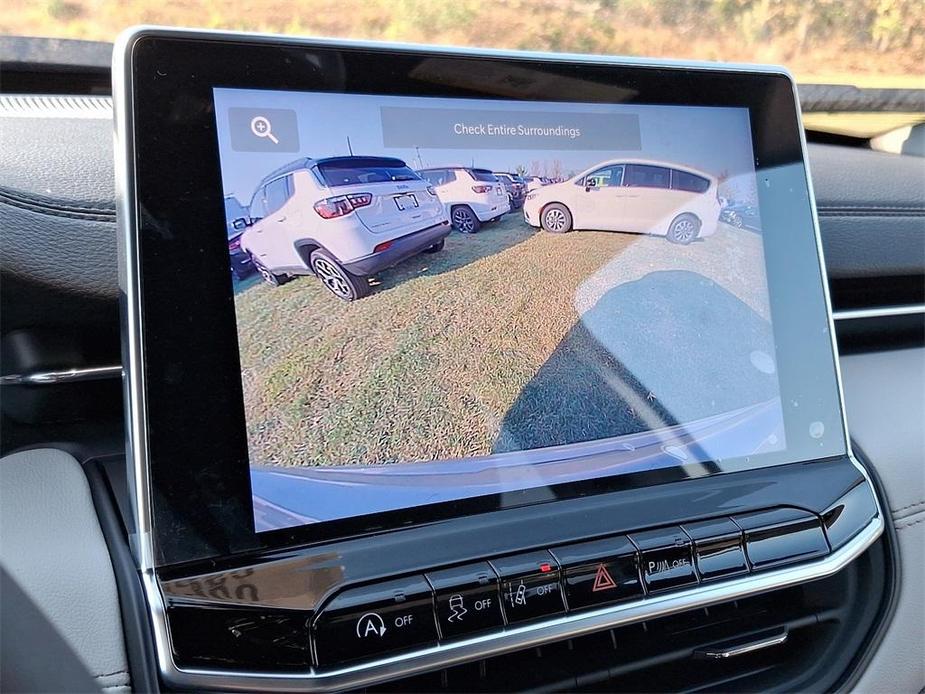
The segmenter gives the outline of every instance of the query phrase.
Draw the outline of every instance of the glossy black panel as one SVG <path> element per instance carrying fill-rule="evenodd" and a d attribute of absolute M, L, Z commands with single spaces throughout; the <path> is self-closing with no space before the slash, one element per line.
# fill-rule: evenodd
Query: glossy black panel
<path fill-rule="evenodd" d="M 788 508 L 736 516 L 732 518 L 744 531 L 747 556 L 753 569 L 758 570 L 820 557 L 828 553 L 829 547 L 819 519 L 816 515 L 798 509 Z"/>
<path fill-rule="evenodd" d="M 243 670 L 304 670 L 311 665 L 309 626 L 310 613 L 289 611 L 243 608 L 217 608 L 197 606 L 175 606 L 168 610 L 168 622 L 171 632 L 171 643 L 176 663 L 180 666 L 196 667 L 231 668 Z"/>
<path fill-rule="evenodd" d="M 280 552 L 270 552 L 161 569 L 159 573 L 167 600 L 244 604 L 311 610 L 340 588 L 411 573 L 424 573 L 434 569 L 511 554 L 524 549 L 553 547 L 654 527 L 795 504 L 820 514 L 864 479 L 848 459 L 721 475 L 558 502 L 555 515 L 548 513 L 546 504 L 443 521 L 369 537 L 361 537 Z"/>
<path fill-rule="evenodd" d="M 821 514 L 828 541 L 833 551 L 847 543 L 862 528 L 874 518 L 877 514 L 876 502 L 870 485 L 861 483 Z"/>
<path fill-rule="evenodd" d="M 344 46 L 221 40 L 203 36 L 198 40 L 144 35 L 132 45 L 132 108 L 137 202 L 131 213 L 138 220 L 146 385 L 147 437 L 151 467 L 156 562 L 165 565 L 337 539 L 486 512 L 706 476 L 753 467 L 844 455 L 845 450 L 820 271 L 792 85 L 783 75 L 560 62 L 523 56 L 511 59 Z M 225 236 L 207 230 L 224 228 L 224 216 L 212 98 L 213 86 L 337 92 L 589 102 L 746 107 L 750 111 L 782 401 L 787 432 L 787 451 L 586 482 L 367 516 L 258 535 L 254 533 L 236 331 Z M 565 79 L 569 90 L 554 87 Z"/>

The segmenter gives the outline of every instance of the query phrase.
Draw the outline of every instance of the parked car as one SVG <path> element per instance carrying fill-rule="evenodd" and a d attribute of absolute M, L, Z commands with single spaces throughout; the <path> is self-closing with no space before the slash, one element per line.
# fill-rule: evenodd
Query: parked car
<path fill-rule="evenodd" d="M 420 252 L 438 252 L 451 229 L 448 217 L 435 189 L 398 158 L 347 156 L 320 159 L 301 158 L 269 174 L 258 186 L 251 201 L 249 225 L 241 238 L 241 246 L 265 280 L 272 285 L 279 285 L 298 275 L 315 274 L 336 297 L 350 301 L 369 294 L 368 276 L 394 265 Z"/>
<path fill-rule="evenodd" d="M 676 164 L 637 159 L 623 159 L 603 162 L 562 183 L 546 186 L 528 193 L 523 210 L 526 223 L 553 233 L 561 233 L 577 229 L 586 229 L 643 233 L 666 236 L 672 242 L 686 244 L 716 232 L 720 212 L 716 178 L 704 172 Z"/>
<path fill-rule="evenodd" d="M 517 174 L 505 172 L 493 172 L 503 185 L 507 193 L 512 210 L 520 209 L 523 205 L 526 195 L 526 184 L 523 178 Z"/>
<path fill-rule="evenodd" d="M 253 273 L 255 269 L 247 253 L 240 248 L 241 237 L 248 224 L 248 211 L 236 197 L 229 195 L 224 198 L 230 267 L 232 274 L 236 279 L 241 280 Z"/>
<path fill-rule="evenodd" d="M 454 228 L 463 233 L 477 233 L 482 223 L 496 220 L 512 209 L 504 186 L 492 172 L 486 169 L 466 167 L 445 167 L 418 170 L 421 177 L 435 187 L 438 196 L 445 206 Z"/>
<path fill-rule="evenodd" d="M 754 205 L 733 203 L 723 208 L 720 216 L 720 220 L 737 228 L 745 228 L 756 231 L 761 231 L 761 223 L 758 208 Z"/>
<path fill-rule="evenodd" d="M 542 187 L 546 184 L 542 178 L 538 176 L 527 176 L 524 177 L 527 187 L 528 192 Z"/>

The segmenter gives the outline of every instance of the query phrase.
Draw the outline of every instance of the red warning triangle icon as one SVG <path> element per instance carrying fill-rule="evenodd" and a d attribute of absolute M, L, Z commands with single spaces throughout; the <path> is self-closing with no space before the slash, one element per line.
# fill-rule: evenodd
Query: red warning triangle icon
<path fill-rule="evenodd" d="M 598 567 L 595 577 L 594 583 L 592 588 L 592 592 L 597 592 L 610 589 L 615 588 L 616 584 L 603 562 Z"/>

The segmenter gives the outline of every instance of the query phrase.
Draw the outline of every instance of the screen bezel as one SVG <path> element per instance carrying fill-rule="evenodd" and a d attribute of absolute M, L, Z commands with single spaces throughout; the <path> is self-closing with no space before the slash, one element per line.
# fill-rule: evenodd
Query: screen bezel
<path fill-rule="evenodd" d="M 136 341 L 143 373 L 143 430 L 131 432 L 134 451 L 144 448 L 156 565 L 327 541 L 555 499 L 642 487 L 722 472 L 840 456 L 847 450 L 839 397 L 830 322 L 792 79 L 785 72 L 720 66 L 685 66 L 562 56 L 514 55 L 188 33 L 155 30 L 135 33 L 127 48 L 131 153 L 127 234 L 134 234 L 135 254 L 129 254 L 126 282 L 138 293 L 137 314 L 126 339 Z M 788 434 L 813 411 L 824 413 L 828 431 L 814 452 L 766 454 L 759 463 L 732 466 L 701 463 L 506 494 L 481 497 L 255 534 L 235 317 L 224 235 L 204 231 L 225 225 L 212 88 L 221 87 L 500 99 L 513 96 L 459 82 L 459 74 L 486 69 L 502 76 L 516 69 L 544 77 L 568 78 L 575 87 L 588 86 L 586 93 L 552 94 L 539 78 L 525 100 L 615 103 L 607 94 L 621 94 L 620 103 L 748 107 L 750 112 L 761 208 L 766 237 L 765 249 L 782 400 L 802 407 L 784 409 Z M 444 68 L 425 82 L 412 75 L 423 61 L 437 59 Z"/>

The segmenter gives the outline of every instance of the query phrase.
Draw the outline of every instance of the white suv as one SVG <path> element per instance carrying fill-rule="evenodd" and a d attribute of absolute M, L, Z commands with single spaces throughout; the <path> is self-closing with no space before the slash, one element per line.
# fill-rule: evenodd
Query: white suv
<path fill-rule="evenodd" d="M 508 195 L 503 185 L 491 171 L 484 169 L 461 167 L 426 168 L 418 172 L 424 179 L 434 186 L 440 199 L 444 204 L 454 227 L 462 233 L 475 233 L 480 229 L 481 223 L 498 219 L 511 209 Z"/>
<path fill-rule="evenodd" d="M 620 159 L 601 163 L 564 182 L 543 187 L 529 192 L 523 210 L 525 222 L 557 234 L 577 229 L 632 232 L 666 236 L 669 241 L 685 244 L 714 233 L 717 228 L 721 206 L 718 198 L 716 177 L 683 165 L 637 159 Z"/>
<path fill-rule="evenodd" d="M 299 159 L 265 177 L 258 186 L 251 201 L 249 227 L 241 237 L 241 249 L 248 253 L 259 272 L 269 284 L 278 285 L 297 275 L 315 274 L 333 294 L 349 302 L 369 294 L 368 276 L 394 265 L 422 251 L 433 252 L 441 250 L 451 229 L 446 212 L 433 187 L 423 180 L 401 160 L 393 158 L 348 156 L 319 159 Z"/>

